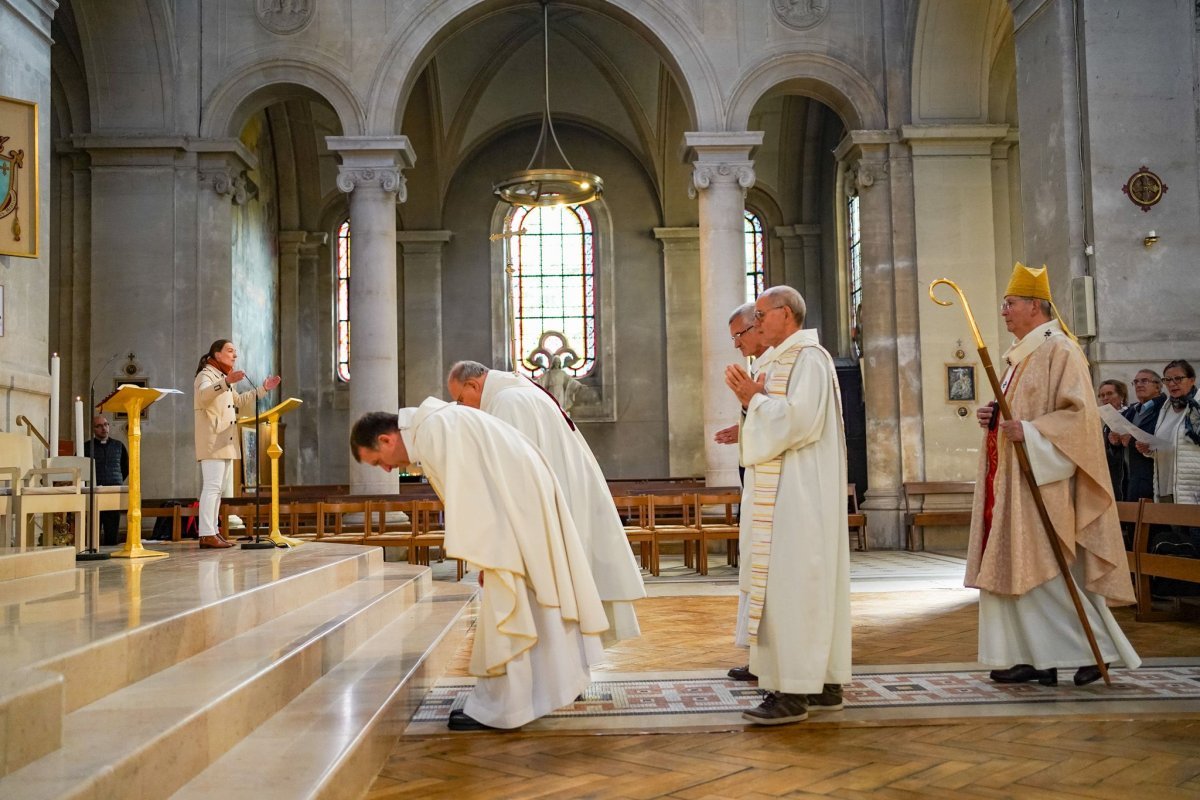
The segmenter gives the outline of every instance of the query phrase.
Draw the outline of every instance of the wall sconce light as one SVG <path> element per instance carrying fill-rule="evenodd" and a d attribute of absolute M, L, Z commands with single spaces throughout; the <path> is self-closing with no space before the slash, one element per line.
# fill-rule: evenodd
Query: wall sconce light
<path fill-rule="evenodd" d="M 1160 239 L 1154 230 L 1150 230 L 1148 235 L 1143 240 L 1143 244 L 1145 248 L 1150 248 L 1156 244 Z"/>

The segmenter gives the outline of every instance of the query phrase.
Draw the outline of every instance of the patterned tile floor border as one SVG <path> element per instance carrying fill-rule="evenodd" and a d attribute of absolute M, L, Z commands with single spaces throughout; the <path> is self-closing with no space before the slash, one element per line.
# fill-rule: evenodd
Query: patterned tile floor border
<path fill-rule="evenodd" d="M 1011 685 L 993 684 L 982 671 L 901 671 L 859 675 L 844 687 L 846 710 L 948 706 L 984 706 L 1000 704 L 1075 704 L 1099 701 L 1167 701 L 1200 700 L 1200 665 L 1158 665 L 1133 671 L 1113 669 L 1111 689 L 1100 682 L 1082 688 L 1072 685 L 1072 670 L 1059 671 L 1064 680 L 1056 687 L 1044 687 L 1035 683 Z M 757 705 L 761 698 L 755 685 L 718 678 L 684 678 L 680 679 L 596 681 L 588 688 L 583 700 L 547 715 L 552 718 L 567 718 L 727 713 L 740 712 Z M 413 718 L 413 723 L 445 721 L 451 710 L 462 707 L 472 684 L 455 678 L 432 688 Z"/>

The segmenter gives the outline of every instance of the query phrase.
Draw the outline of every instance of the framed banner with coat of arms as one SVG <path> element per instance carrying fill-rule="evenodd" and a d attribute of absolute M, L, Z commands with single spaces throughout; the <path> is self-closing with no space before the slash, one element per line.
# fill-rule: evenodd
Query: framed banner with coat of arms
<path fill-rule="evenodd" d="M 37 164 L 38 109 L 36 103 L 0 96 L 0 254 L 34 258 L 38 256 L 38 214 L 39 208 Z"/>

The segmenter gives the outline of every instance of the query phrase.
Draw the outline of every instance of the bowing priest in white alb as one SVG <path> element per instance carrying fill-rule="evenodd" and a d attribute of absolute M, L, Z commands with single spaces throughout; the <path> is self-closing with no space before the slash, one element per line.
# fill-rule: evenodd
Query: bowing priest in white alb
<path fill-rule="evenodd" d="M 589 562 L 610 626 L 603 640 L 606 646 L 621 640 L 640 636 L 640 630 L 632 602 L 646 596 L 642 577 L 600 466 L 583 436 L 566 413 L 546 390 L 523 375 L 492 370 L 475 361 L 459 361 L 450 369 L 447 383 L 450 396 L 462 404 L 479 409 L 513 426 L 532 441 L 545 457 L 565 496 Z"/>
<path fill-rule="evenodd" d="M 805 313 L 804 299 L 793 288 L 780 286 L 766 290 L 755 302 L 756 327 L 770 347 L 757 362 L 758 374 L 753 379 L 741 365 L 729 365 L 725 381 L 747 412 L 740 433 L 741 455 L 747 470 L 742 499 L 742 540 L 751 542 L 750 552 L 741 554 L 740 588 L 749 594 L 750 667 L 766 694 L 761 705 L 742 715 L 756 724 L 782 724 L 804 720 L 810 712 L 842 709 L 842 686 L 851 676 L 849 561 L 847 544 L 846 457 L 839 388 L 832 358 L 820 345 L 815 331 L 802 329 Z"/>
<path fill-rule="evenodd" d="M 409 463 L 422 469 L 445 506 L 445 554 L 468 562 L 479 569 L 482 595 L 469 668 L 478 679 L 462 711 L 451 713 L 450 729 L 516 728 L 571 702 L 590 684 L 590 668 L 604 659 L 599 636 L 608 625 L 577 531 L 562 494 L 543 457 L 525 437 L 507 424 L 471 408 L 428 397 L 419 408 L 401 409 L 399 415 L 376 411 L 365 415 L 351 429 L 351 449 L 357 461 L 389 470 Z"/>

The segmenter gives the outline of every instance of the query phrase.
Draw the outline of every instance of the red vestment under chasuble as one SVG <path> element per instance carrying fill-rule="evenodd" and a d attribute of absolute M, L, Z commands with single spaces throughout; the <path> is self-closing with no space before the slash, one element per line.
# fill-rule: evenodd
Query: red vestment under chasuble
<path fill-rule="evenodd" d="M 1101 437 L 1101 425 L 1086 360 L 1078 345 L 1063 333 L 1059 324 L 1053 320 L 1034 329 L 1006 353 L 1005 394 L 1015 419 L 1024 421 L 1028 448 L 1046 507 L 1073 572 L 1088 592 L 1102 596 L 1108 606 L 1125 605 L 1135 602 Z M 969 545 L 965 584 L 1001 596 L 1021 596 L 1061 575 L 1028 487 L 1022 478 L 1012 443 L 1001 433 L 991 431 L 980 458 Z M 1067 470 L 1039 469 L 1041 452 L 1068 464 Z"/>

